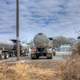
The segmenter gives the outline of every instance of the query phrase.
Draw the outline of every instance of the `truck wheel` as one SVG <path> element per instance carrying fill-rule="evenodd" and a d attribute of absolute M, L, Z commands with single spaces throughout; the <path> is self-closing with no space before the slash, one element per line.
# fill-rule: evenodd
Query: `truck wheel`
<path fill-rule="evenodd" d="M 39 59 L 39 55 L 37 55 L 37 59 Z"/>
<path fill-rule="evenodd" d="M 7 52 L 6 58 L 8 59 L 9 58 L 9 54 Z"/>
<path fill-rule="evenodd" d="M 56 56 L 56 52 L 53 52 L 53 56 Z"/>
<path fill-rule="evenodd" d="M 5 58 L 3 54 L 1 56 L 0 54 L 1 59 L 4 59 Z"/>
<path fill-rule="evenodd" d="M 9 54 L 6 52 L 4 56 L 4 59 L 8 59 L 9 58 Z"/>
<path fill-rule="evenodd" d="M 47 55 L 47 59 L 52 59 L 52 54 L 48 54 L 50 55 Z"/>
<path fill-rule="evenodd" d="M 36 54 L 31 54 L 31 59 L 37 59 L 37 58 Z"/>

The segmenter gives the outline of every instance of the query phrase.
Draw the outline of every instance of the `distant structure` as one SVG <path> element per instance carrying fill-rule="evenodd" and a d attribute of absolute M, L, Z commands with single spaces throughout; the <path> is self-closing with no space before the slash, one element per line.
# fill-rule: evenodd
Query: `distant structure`
<path fill-rule="evenodd" d="M 70 44 L 66 44 L 62 45 L 58 48 L 56 49 L 57 51 L 68 52 L 72 50 L 71 48 L 72 48 Z"/>
<path fill-rule="evenodd" d="M 61 51 L 71 51 L 71 45 L 67 44 L 65 45 L 61 45 L 60 48 Z"/>

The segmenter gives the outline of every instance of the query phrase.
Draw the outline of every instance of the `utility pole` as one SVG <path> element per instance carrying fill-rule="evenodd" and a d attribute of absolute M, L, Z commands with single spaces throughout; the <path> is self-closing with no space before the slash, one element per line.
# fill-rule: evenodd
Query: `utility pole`
<path fill-rule="evenodd" d="M 16 0 L 16 41 L 17 39 L 16 44 L 16 50 L 17 56 L 17 60 L 19 60 L 20 56 L 20 47 L 19 34 L 19 0 Z"/>

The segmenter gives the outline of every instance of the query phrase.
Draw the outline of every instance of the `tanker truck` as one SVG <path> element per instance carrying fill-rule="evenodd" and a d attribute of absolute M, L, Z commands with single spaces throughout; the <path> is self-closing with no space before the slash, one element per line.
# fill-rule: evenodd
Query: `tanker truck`
<path fill-rule="evenodd" d="M 34 38 L 33 40 L 34 46 L 31 50 L 31 58 L 33 59 L 37 59 L 41 56 L 44 56 L 48 59 L 52 59 L 52 49 L 49 45 L 49 40 L 46 35 L 42 33 L 38 33 Z"/>
<path fill-rule="evenodd" d="M 20 56 L 27 56 L 28 49 L 28 45 L 26 43 L 19 41 L 20 45 L 19 43 L 20 49 Z M 16 50 L 17 44 L 16 46 L 17 40 L 14 39 L 10 40 L 14 43 L 13 50 L 16 51 Z M 16 54 L 15 54 L 16 56 L 18 55 Z M 16 53 L 16 52 L 15 51 L 15 53 Z"/>
<path fill-rule="evenodd" d="M 0 59 L 8 59 L 6 58 L 17 56 L 16 51 L 16 41 L 18 40 L 12 39 L 10 40 L 0 40 Z M 20 56 L 26 56 L 27 50 L 27 45 L 20 42 Z"/>
<path fill-rule="evenodd" d="M 9 58 L 9 50 L 12 50 L 14 45 L 12 41 L 8 40 L 0 40 L 0 59 L 5 59 Z"/>

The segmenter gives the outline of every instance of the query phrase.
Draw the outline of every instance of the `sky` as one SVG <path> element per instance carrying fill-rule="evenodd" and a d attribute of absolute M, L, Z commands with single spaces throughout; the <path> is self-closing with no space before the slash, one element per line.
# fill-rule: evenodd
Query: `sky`
<path fill-rule="evenodd" d="M 47 35 L 48 37 L 63 36 L 76 38 L 78 35 L 79 30 L 80 32 L 80 0 L 19 0 L 20 6 L 20 39 L 24 41 L 28 41 L 32 40 L 35 35 L 40 32 L 41 32 Z M 16 35 L 16 0 L 0 0 L 0 39 L 11 39 L 16 38 L 15 33 Z"/>

